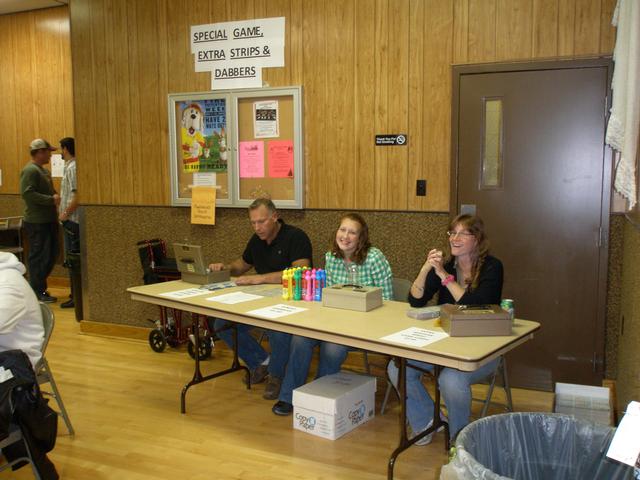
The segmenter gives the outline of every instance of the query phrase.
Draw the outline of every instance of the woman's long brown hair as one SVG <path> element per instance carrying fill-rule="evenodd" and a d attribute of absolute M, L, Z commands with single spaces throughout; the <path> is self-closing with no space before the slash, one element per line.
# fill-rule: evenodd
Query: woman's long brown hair
<path fill-rule="evenodd" d="M 489 252 L 489 242 L 485 232 L 484 223 L 480 217 L 467 214 L 462 214 L 454 218 L 449 225 L 449 231 L 454 231 L 457 226 L 461 227 L 473 234 L 476 239 L 476 249 L 471 253 L 472 262 L 471 277 L 464 279 L 465 285 L 471 290 L 477 288 L 481 269 Z M 450 244 L 447 241 L 447 249 L 448 257 L 451 258 Z"/>
<path fill-rule="evenodd" d="M 369 233 L 367 224 L 363 217 L 356 213 L 347 213 L 342 216 L 339 223 L 338 230 L 343 220 L 348 219 L 358 223 L 360 226 L 360 231 L 358 240 L 358 244 L 353 254 L 352 261 L 357 264 L 362 264 L 366 258 L 371 244 L 369 238 Z M 334 257 L 344 259 L 344 254 L 337 244 L 336 237 L 337 229 L 333 237 L 333 245 L 331 251 Z"/>

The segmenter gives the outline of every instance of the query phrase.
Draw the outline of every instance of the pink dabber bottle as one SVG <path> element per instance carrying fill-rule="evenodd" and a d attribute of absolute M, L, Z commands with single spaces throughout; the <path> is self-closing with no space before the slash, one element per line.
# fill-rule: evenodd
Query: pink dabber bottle
<path fill-rule="evenodd" d="M 312 293 L 313 289 L 313 285 L 311 277 L 311 270 L 306 270 L 304 273 L 305 277 L 305 281 L 304 286 L 305 286 L 304 297 L 303 297 L 305 301 L 312 301 L 313 299 Z"/>

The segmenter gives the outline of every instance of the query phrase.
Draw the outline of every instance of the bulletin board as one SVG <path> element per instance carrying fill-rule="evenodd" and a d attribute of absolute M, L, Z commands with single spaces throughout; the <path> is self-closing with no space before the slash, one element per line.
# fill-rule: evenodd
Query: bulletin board
<path fill-rule="evenodd" d="M 285 87 L 239 90 L 230 90 L 211 93 L 169 94 L 170 160 L 172 205 L 191 205 L 191 186 L 196 185 L 215 185 L 218 189 L 216 205 L 234 207 L 247 207 L 255 198 L 270 197 L 278 208 L 304 208 L 304 166 L 303 159 L 301 87 Z M 197 123 L 201 115 L 203 122 Z"/>
<path fill-rule="evenodd" d="M 191 204 L 191 190 L 194 185 L 217 186 L 217 205 L 232 205 L 232 175 L 230 171 L 232 167 L 230 146 L 231 142 L 229 125 L 231 100 L 228 94 L 198 93 L 169 95 L 170 162 L 172 205 L 183 205 L 187 206 Z"/>

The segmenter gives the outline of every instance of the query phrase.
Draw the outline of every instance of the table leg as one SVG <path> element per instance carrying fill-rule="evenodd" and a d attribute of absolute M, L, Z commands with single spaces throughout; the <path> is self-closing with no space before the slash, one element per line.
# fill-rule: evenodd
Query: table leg
<path fill-rule="evenodd" d="M 398 456 L 416 442 L 426 436 L 436 431 L 442 426 L 444 426 L 445 432 L 445 448 L 448 452 L 449 446 L 449 432 L 448 423 L 442 420 L 440 416 L 440 394 L 438 382 L 438 377 L 442 368 L 441 366 L 434 366 L 435 385 L 435 393 L 433 419 L 433 423 L 431 427 L 410 439 L 408 439 L 407 431 L 406 408 L 407 397 L 406 390 L 406 380 L 407 360 L 404 358 L 397 358 L 398 370 L 398 391 L 400 399 L 401 412 L 400 413 L 400 439 L 398 447 L 394 450 L 389 458 L 387 476 L 388 480 L 393 480 L 394 468 Z"/>
<path fill-rule="evenodd" d="M 240 365 L 238 354 L 237 326 L 233 322 L 230 327 L 233 334 L 233 348 L 234 356 L 232 366 L 228 369 L 205 376 L 202 375 L 200 368 L 199 350 L 200 344 L 200 334 L 199 321 L 192 321 L 192 326 L 194 338 L 195 362 L 195 368 L 192 380 L 183 387 L 181 394 L 181 414 L 186 413 L 186 394 L 189 388 L 194 385 L 231 373 L 238 371 L 245 371 L 247 388 L 250 389 L 250 374 L 249 369 L 245 366 Z"/>

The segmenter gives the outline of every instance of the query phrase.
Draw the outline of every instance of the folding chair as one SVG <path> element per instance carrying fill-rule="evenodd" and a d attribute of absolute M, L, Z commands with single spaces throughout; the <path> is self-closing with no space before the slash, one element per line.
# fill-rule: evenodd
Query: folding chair
<path fill-rule="evenodd" d="M 4 463 L 0 466 L 0 472 L 8 469 L 23 462 L 28 462 L 32 469 L 34 476 L 37 480 L 42 479 L 36 467 L 28 444 L 25 440 L 20 428 L 16 423 L 11 423 L 9 434 L 6 438 L 0 441 L 0 450 L 8 447 L 18 442 L 23 442 L 25 448 L 26 456 L 16 458 L 10 462 Z"/>
<path fill-rule="evenodd" d="M 472 398 L 473 401 L 482 402 L 484 403 L 479 419 L 486 416 L 490 404 L 502 406 L 507 412 L 513 412 L 513 405 L 510 387 L 508 379 L 506 359 L 504 356 L 501 356 L 495 369 L 491 375 L 486 379 L 489 379 L 489 386 L 486 397 L 485 399 Z M 506 404 L 501 404 L 496 402 L 492 402 L 491 400 L 498 377 L 501 377 L 502 387 L 504 390 L 506 398 Z"/>
<path fill-rule="evenodd" d="M 60 410 L 59 414 L 63 419 L 71 437 L 76 433 L 73 428 L 59 391 L 48 363 L 44 355 L 54 327 L 55 321 L 54 314 L 46 303 L 40 303 L 45 334 L 44 340 L 41 351 L 42 357 L 35 368 L 37 380 L 39 385 L 47 383 L 51 385 L 52 392 L 42 392 L 43 394 L 52 396 L 56 401 Z"/>
<path fill-rule="evenodd" d="M 406 279 L 400 278 L 393 278 L 394 298 L 395 301 L 408 302 L 408 297 L 412 284 L 412 282 Z M 387 377 L 387 386 L 381 408 L 380 415 L 385 414 L 384 413 L 391 391 L 394 390 L 391 382 Z"/>

